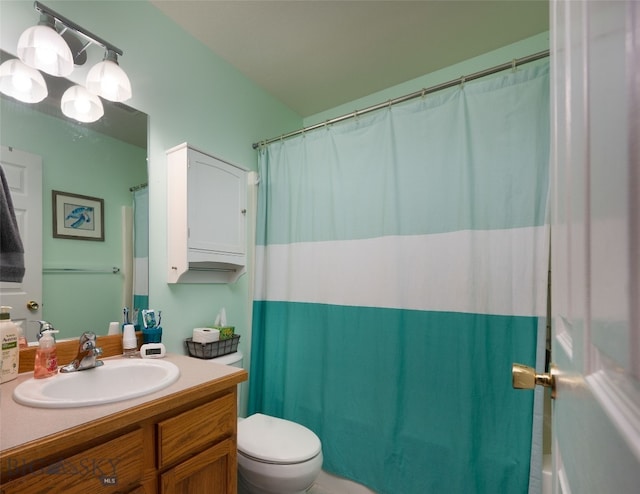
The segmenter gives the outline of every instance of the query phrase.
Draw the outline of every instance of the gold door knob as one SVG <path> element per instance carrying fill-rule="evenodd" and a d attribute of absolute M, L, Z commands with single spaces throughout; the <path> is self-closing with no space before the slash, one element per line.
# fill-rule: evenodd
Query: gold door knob
<path fill-rule="evenodd" d="M 531 367 L 516 363 L 512 364 L 512 384 L 514 389 L 533 389 L 537 385 L 551 388 L 551 398 L 556 398 L 556 368 L 552 364 L 550 374 L 536 374 L 535 369 Z"/>
<path fill-rule="evenodd" d="M 39 308 L 39 304 L 35 301 L 31 300 L 27 302 L 26 306 L 28 310 L 33 311 L 37 311 Z"/>

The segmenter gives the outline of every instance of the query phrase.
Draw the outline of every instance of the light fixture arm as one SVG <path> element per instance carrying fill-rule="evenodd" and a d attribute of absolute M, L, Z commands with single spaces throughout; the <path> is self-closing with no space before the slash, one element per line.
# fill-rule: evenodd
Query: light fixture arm
<path fill-rule="evenodd" d="M 123 55 L 123 51 L 112 44 L 97 36 L 70 20 L 46 6 L 38 1 L 34 1 L 34 9 L 42 15 L 44 15 L 52 17 L 64 26 L 85 38 L 89 42 L 103 47 L 106 51 L 112 51 L 119 55 Z M 84 46 L 83 51 L 84 51 L 89 44 Z"/>

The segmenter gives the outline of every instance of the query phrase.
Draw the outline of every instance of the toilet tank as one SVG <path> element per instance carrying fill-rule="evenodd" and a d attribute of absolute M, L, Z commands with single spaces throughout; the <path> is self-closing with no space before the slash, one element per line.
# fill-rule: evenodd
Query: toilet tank
<path fill-rule="evenodd" d="M 239 351 L 211 359 L 208 360 L 218 364 L 227 365 L 235 367 L 242 368 L 243 362 L 243 354 Z"/>
<path fill-rule="evenodd" d="M 227 365 L 235 367 L 242 368 L 243 366 L 243 355 L 240 350 L 223 356 L 210 359 L 207 361 L 213 362 L 217 364 Z M 241 407 L 244 383 L 238 384 L 237 403 L 239 417 L 244 414 Z"/>

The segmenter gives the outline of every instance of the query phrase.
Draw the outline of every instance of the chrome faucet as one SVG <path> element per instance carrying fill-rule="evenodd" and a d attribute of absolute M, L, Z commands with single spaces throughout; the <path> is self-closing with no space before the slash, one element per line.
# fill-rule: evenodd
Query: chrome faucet
<path fill-rule="evenodd" d="M 102 366 L 104 363 L 96 358 L 102 355 L 102 349 L 96 346 L 96 334 L 92 332 L 85 332 L 80 336 L 78 353 L 72 362 L 60 368 L 59 372 L 66 373 L 75 372 Z"/>

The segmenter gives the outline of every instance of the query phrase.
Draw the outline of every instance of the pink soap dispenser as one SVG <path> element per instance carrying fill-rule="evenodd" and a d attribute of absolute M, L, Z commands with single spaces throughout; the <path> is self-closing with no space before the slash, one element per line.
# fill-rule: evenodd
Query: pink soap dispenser
<path fill-rule="evenodd" d="M 56 330 L 46 330 L 40 339 L 38 348 L 35 355 L 34 378 L 37 379 L 46 378 L 55 375 L 58 371 L 57 354 L 56 343 L 53 334 L 59 332 Z"/>

